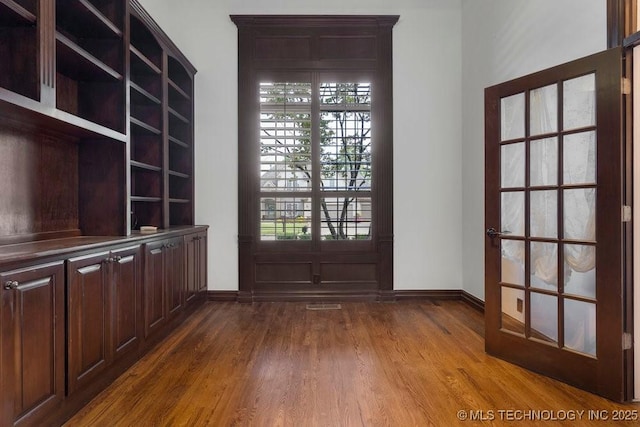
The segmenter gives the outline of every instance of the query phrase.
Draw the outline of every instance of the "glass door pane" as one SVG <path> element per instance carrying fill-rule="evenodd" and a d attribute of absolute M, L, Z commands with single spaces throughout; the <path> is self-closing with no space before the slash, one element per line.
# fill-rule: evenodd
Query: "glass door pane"
<path fill-rule="evenodd" d="M 595 322 L 595 263 L 596 171 L 597 138 L 595 118 L 595 75 L 593 73 L 501 98 L 500 158 L 501 216 L 501 268 L 502 298 L 502 329 L 559 347 L 591 354 L 595 349 L 595 333 L 590 322 Z M 564 307 L 562 317 L 558 318 L 560 305 Z M 578 300 L 574 298 L 585 298 L 593 301 Z M 557 97 L 561 87 L 562 98 Z M 563 337 L 571 340 L 562 343 Z"/>

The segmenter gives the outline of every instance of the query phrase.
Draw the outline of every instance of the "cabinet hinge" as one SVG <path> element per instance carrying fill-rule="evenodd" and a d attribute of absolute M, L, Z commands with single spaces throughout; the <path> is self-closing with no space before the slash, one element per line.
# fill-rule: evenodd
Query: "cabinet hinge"
<path fill-rule="evenodd" d="M 623 350 L 628 350 L 632 348 L 633 346 L 633 337 L 631 333 L 625 332 L 622 337 L 622 346 Z"/>
<path fill-rule="evenodd" d="M 621 81 L 622 88 L 621 86 L 622 93 L 623 95 L 627 95 L 631 94 L 632 87 L 631 83 L 631 79 L 627 78 L 622 78 L 622 83 Z"/>
<path fill-rule="evenodd" d="M 622 222 L 630 222 L 632 219 L 632 210 L 631 206 L 625 205 L 623 205 L 622 210 Z"/>

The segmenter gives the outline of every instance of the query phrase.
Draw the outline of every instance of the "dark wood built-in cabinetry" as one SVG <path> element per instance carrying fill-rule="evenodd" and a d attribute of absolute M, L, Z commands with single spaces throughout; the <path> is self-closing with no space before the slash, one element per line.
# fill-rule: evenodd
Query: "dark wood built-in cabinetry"
<path fill-rule="evenodd" d="M 0 273 L 2 292 L 0 311 L 0 331 L 2 347 L 0 349 L 0 426 L 18 425 L 34 425 L 63 402 L 65 395 L 65 375 L 64 268 L 63 261 L 47 262 L 34 267 L 16 269 Z"/>
<path fill-rule="evenodd" d="M 0 0 L 0 221 L 0 425 L 54 425 L 64 421 L 170 332 L 206 294 L 206 254 L 207 226 L 194 226 L 193 106 L 195 69 L 136 0 Z M 157 226 L 158 232 L 145 235 L 138 230 L 145 225 Z"/>
<path fill-rule="evenodd" d="M 145 338 L 153 335 L 154 331 L 160 329 L 182 309 L 185 302 L 187 280 L 184 274 L 185 259 L 183 238 L 175 238 L 168 240 L 147 244 L 145 251 L 146 266 L 145 271 L 145 283 L 146 307 L 144 323 L 145 327 Z"/>
<path fill-rule="evenodd" d="M 70 394 L 100 373 L 129 352 L 137 349 L 141 341 L 141 255 L 139 246 L 95 253 L 67 260 L 68 288 L 67 300 L 68 314 L 68 387 Z"/>

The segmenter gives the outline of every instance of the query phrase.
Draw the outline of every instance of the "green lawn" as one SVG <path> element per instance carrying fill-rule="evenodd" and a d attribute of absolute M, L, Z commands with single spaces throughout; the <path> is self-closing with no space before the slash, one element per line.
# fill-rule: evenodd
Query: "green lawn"
<path fill-rule="evenodd" d="M 261 221 L 261 235 L 265 236 L 273 236 L 274 234 L 278 237 L 283 236 L 289 236 L 302 234 L 302 228 L 307 225 L 308 229 L 307 234 L 309 234 L 310 225 L 308 223 L 296 222 L 288 222 L 283 225 L 282 223 L 276 223 L 272 221 Z"/>

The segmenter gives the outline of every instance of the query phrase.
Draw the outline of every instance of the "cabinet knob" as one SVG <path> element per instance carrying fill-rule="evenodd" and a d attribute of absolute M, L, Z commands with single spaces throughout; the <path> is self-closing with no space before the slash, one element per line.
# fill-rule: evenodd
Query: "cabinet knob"
<path fill-rule="evenodd" d="M 19 286 L 19 282 L 15 281 L 7 281 L 4 286 L 4 287 L 6 290 L 10 290 L 17 289 Z"/>

